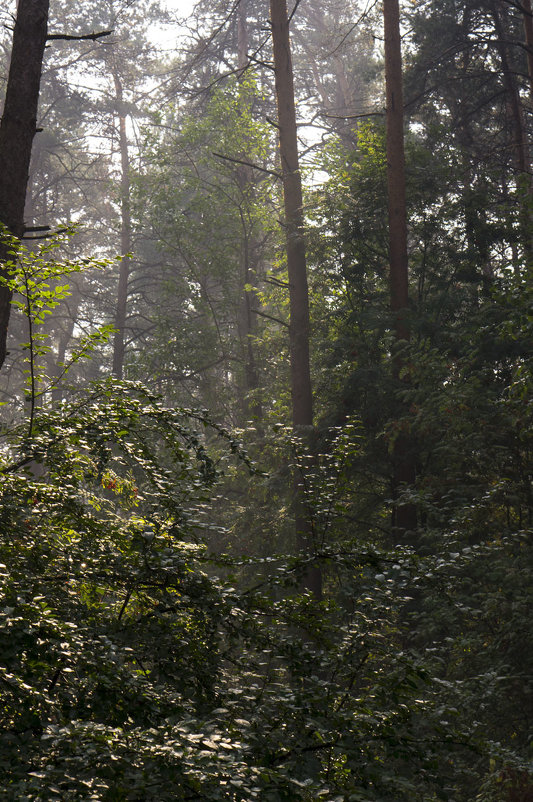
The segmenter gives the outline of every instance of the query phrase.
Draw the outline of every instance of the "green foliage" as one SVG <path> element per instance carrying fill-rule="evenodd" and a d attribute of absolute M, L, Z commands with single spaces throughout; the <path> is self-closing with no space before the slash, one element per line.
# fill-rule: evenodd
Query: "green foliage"
<path fill-rule="evenodd" d="M 449 710 L 462 698 L 461 682 L 440 679 L 439 657 L 407 648 L 413 588 L 432 587 L 430 568 L 450 582 L 450 570 L 466 571 L 478 553 L 415 560 L 409 550 L 392 554 L 350 543 L 317 543 L 316 553 L 332 583 L 331 600 L 319 605 L 296 589 L 303 558 L 271 557 L 241 559 L 209 555 L 200 543 L 210 527 L 205 504 L 218 470 L 206 450 L 204 433 L 211 425 L 204 414 L 165 408 L 159 399 L 136 384 L 106 382 L 57 411 L 38 410 L 31 439 L 25 430 L 12 432 L 3 448 L 1 518 L 1 785 L 8 799 L 97 799 L 310 800 L 318 798 L 365 800 L 430 800 L 453 786 L 472 753 L 482 749 L 482 733 L 468 732 L 469 723 Z M 342 465 L 351 459 L 355 429 L 346 429 L 309 486 L 309 502 L 316 507 L 316 523 L 327 529 Z M 218 431 L 231 452 L 241 449 L 224 431 Z M 320 502 L 319 484 L 325 492 L 322 508 Z"/>
<path fill-rule="evenodd" d="M 204 450 L 201 436 L 186 425 L 184 414 L 163 409 L 151 395 L 130 386 L 112 387 L 108 382 L 57 414 L 40 410 L 35 419 L 32 438 L 13 432 L 4 451 L 2 495 L 3 622 L 2 633 L 2 784 L 14 798 L 113 798 L 146 798 L 140 789 L 131 797 L 126 789 L 145 785 L 151 759 L 164 765 L 167 747 L 159 724 L 165 719 L 165 735 L 172 723 L 204 708 L 213 697 L 216 676 L 217 608 L 223 603 L 220 593 L 197 566 L 202 547 L 180 541 L 202 527 L 200 509 L 202 490 L 213 482 L 217 471 Z M 166 454 L 167 468 L 158 467 L 154 454 Z M 145 749 L 148 765 L 140 769 Z"/>
<path fill-rule="evenodd" d="M 136 383 L 98 382 L 54 408 L 51 395 L 62 373 L 108 335 L 109 326 L 90 334 L 54 374 L 44 323 L 69 294 L 63 276 L 79 272 L 81 264 L 54 259 L 55 240 L 34 253 L 14 246 L 9 284 L 30 331 L 26 346 L 30 422 L 3 430 L 0 454 L 0 797 L 9 800 L 193 800 L 239 802 L 437 802 L 523 802 L 531 793 L 531 601 L 532 329 L 530 277 L 524 264 L 524 187 L 509 172 L 512 156 L 489 6 L 413 4 L 406 94 L 417 96 L 406 141 L 413 339 L 403 346 L 402 382 L 392 377 L 386 217 L 386 166 L 383 125 L 365 122 L 326 143 L 320 166 L 328 178 L 307 196 L 314 377 L 318 426 L 305 444 L 285 429 L 290 402 L 286 379 L 288 297 L 283 257 L 273 258 L 277 192 L 271 183 L 272 131 L 256 118 L 264 99 L 248 72 L 185 109 L 176 105 L 156 114 L 146 145 L 153 164 L 134 179 L 133 216 L 149 224 L 158 247 L 146 241 L 139 247 L 150 271 L 135 265 L 131 281 L 135 314 L 151 303 L 144 350 L 136 351 L 128 375 L 147 375 L 164 397 Z M 395 547 L 391 532 L 391 455 L 398 437 L 407 433 L 417 457 L 417 481 L 403 496 L 417 507 L 420 523 L 409 547 Z M 246 392 L 262 402 L 264 415 L 244 436 L 262 462 L 257 472 L 237 441 L 203 411 L 175 408 L 174 398 L 211 406 L 225 421 L 247 422 Z M 312 536 L 308 554 L 297 554 L 293 541 L 292 472 L 300 473 Z M 318 603 L 300 589 L 310 564 L 322 568 L 325 601 Z M 245 383 L 251 352 L 260 363 L 261 381 Z M 243 311 L 267 313 L 254 328 Z M 104 22 L 107 5 L 93 4 L 90 12 Z M 335 69 L 325 77 L 328 91 L 338 83 Z M 437 34 L 447 58 L 435 59 Z"/>
<path fill-rule="evenodd" d="M 53 390 L 75 364 L 91 354 L 98 345 L 106 342 L 113 330 L 112 325 L 102 325 L 81 337 L 66 361 L 55 366 L 54 376 L 50 376 L 50 364 L 47 358 L 52 352 L 49 333 L 46 329 L 46 322 L 58 307 L 71 293 L 70 285 L 64 281 L 73 275 L 92 270 L 102 270 L 113 263 L 107 259 L 72 259 L 58 258 L 57 253 L 76 232 L 77 226 L 71 226 L 61 232 L 51 236 L 37 247 L 29 248 L 11 236 L 5 229 L 1 235 L 8 244 L 8 256 L 12 258 L 5 263 L 5 274 L 0 280 L 13 294 L 12 307 L 20 312 L 25 323 L 27 341 L 20 343 L 24 356 L 25 396 L 30 405 L 29 426 L 31 432 L 36 403 L 46 394 Z"/>
<path fill-rule="evenodd" d="M 139 206 L 139 218 L 146 218 L 159 244 L 157 258 L 159 280 L 153 285 L 156 328 L 149 340 L 151 346 L 140 353 L 132 375 L 145 376 L 147 371 L 169 377 L 164 386 L 168 398 L 177 398 L 177 402 L 209 407 L 218 417 L 234 424 L 245 419 L 243 399 L 247 391 L 245 374 L 250 351 L 254 346 L 259 317 L 247 310 L 257 302 L 257 292 L 273 227 L 272 183 L 267 171 L 261 172 L 272 148 L 270 128 L 256 119 L 255 108 L 262 96 L 251 75 L 211 90 L 203 107 L 186 111 L 168 106 L 161 129 L 147 134 L 152 170 L 135 181 L 135 201 Z"/>

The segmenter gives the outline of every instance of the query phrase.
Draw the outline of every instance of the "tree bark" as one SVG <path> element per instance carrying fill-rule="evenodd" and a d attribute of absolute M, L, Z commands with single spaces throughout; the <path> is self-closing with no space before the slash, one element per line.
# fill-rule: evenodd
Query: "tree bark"
<path fill-rule="evenodd" d="M 293 429 L 296 435 L 309 436 L 313 423 L 313 409 L 309 351 L 309 306 L 304 225 L 302 187 L 299 163 L 292 63 L 286 0 L 271 0 L 270 5 L 279 132 L 279 139 L 283 186 L 287 260 L 290 301 L 290 364 Z M 310 553 L 312 549 L 312 531 L 309 519 L 304 510 L 302 481 L 300 477 L 295 476 L 295 523 L 298 546 L 303 553 Z M 303 583 L 317 599 L 321 598 L 322 586 L 321 570 L 316 566 L 309 569 Z"/>
<path fill-rule="evenodd" d="M 278 109 L 279 137 L 283 184 L 288 274 L 290 289 L 290 334 L 292 413 L 294 428 L 312 426 L 313 418 L 309 355 L 309 307 L 301 177 L 299 165 L 292 65 L 289 36 L 289 26 L 285 0 L 271 0 L 271 14 L 275 71 L 275 79 Z"/>
<path fill-rule="evenodd" d="M 387 157 L 390 285 L 391 308 L 394 318 L 394 333 L 397 341 L 410 341 L 410 328 L 408 318 L 409 295 L 408 288 L 408 258 L 404 134 L 402 66 L 399 8 L 398 0 L 383 0 L 385 50 Z M 393 454 L 393 494 L 397 495 L 398 491 L 415 483 L 415 464 L 410 439 L 406 433 L 400 433 L 395 442 Z M 393 526 L 396 533 L 401 539 L 406 532 L 416 528 L 416 508 L 411 504 L 397 504 L 393 507 Z M 403 365 L 402 357 L 395 352 L 392 364 L 395 382 L 400 382 Z"/>
<path fill-rule="evenodd" d="M 494 0 L 490 6 L 495 28 L 497 43 L 497 47 L 501 63 L 502 75 L 506 93 L 512 140 L 511 145 L 514 152 L 517 177 L 517 186 L 523 195 L 520 199 L 520 222 L 525 261 L 529 264 L 533 264 L 533 254 L 532 217 L 530 207 L 533 191 L 531 176 L 531 164 L 528 139 L 519 87 L 509 57 L 507 37 L 506 37 L 503 14 L 506 14 L 506 8 Z M 524 13 L 524 21 L 528 18 L 531 25 L 531 18 Z M 528 67 L 530 62 L 528 53 Z"/>
<path fill-rule="evenodd" d="M 258 434 L 262 434 L 262 420 L 263 416 L 262 405 L 258 392 L 260 385 L 259 374 L 255 352 L 254 340 L 257 332 L 257 312 L 258 304 L 256 292 L 247 288 L 257 280 L 257 270 L 253 268 L 253 259 L 257 257 L 258 246 L 253 237 L 249 238 L 244 215 L 242 215 L 242 235 L 240 261 L 241 274 L 243 286 L 238 313 L 238 330 L 244 366 L 242 408 L 243 426 L 252 420 L 256 426 Z M 239 176 L 251 186 L 253 179 L 244 165 L 239 168 Z"/>
<path fill-rule="evenodd" d="M 248 52 L 249 42 L 247 18 L 248 7 L 247 6 L 247 0 L 241 0 L 238 8 L 237 31 L 237 36 L 238 42 L 237 46 L 238 52 L 238 69 L 240 72 L 244 72 L 248 65 Z"/>
<path fill-rule="evenodd" d="M 33 140 L 35 135 L 43 59 L 47 35 L 49 0 L 19 0 L 17 10 L 4 108 L 0 125 L 0 221 L 13 236 L 20 239 L 24 232 L 24 210 Z M 4 284 L 0 284 L 0 369 L 4 363 L 12 293 Z M 10 248 L 6 243 L 0 241 L 0 278 L 6 278 L 5 264 Z"/>
<path fill-rule="evenodd" d="M 524 117 L 518 84 L 509 59 L 508 48 L 502 17 L 497 2 L 492 2 L 491 11 L 497 37 L 497 47 L 500 58 L 502 72 L 510 113 L 510 120 L 513 132 L 512 134 L 513 140 L 512 144 L 515 155 L 515 161 L 518 172 L 525 174 L 529 173 L 530 165 L 529 150 L 525 127 Z"/>
<path fill-rule="evenodd" d="M 244 388 L 242 410 L 244 425 L 251 419 L 255 422 L 258 433 L 262 433 L 261 421 L 263 416 L 261 400 L 258 395 L 259 384 L 259 373 L 255 353 L 254 341 L 257 331 L 257 315 L 258 301 L 256 291 L 248 288 L 257 281 L 257 265 L 259 253 L 259 247 L 252 230 L 248 230 L 246 217 L 241 206 L 242 238 L 240 259 L 243 288 L 239 311 L 238 329 L 241 342 L 244 366 Z M 249 40 L 248 23 L 248 0 L 241 0 L 238 10 L 237 51 L 239 72 L 244 76 L 249 62 L 248 55 Z M 248 196 L 252 196 L 254 191 L 254 170 L 250 165 L 240 164 L 237 170 L 238 181 L 244 204 Z M 248 153 L 242 152 L 243 161 L 247 159 Z"/>
<path fill-rule="evenodd" d="M 114 70 L 113 75 L 118 112 L 119 130 L 119 144 L 121 164 L 121 178 L 120 182 L 121 194 L 121 247 L 122 259 L 120 263 L 118 288 L 114 322 L 115 328 L 112 371 L 116 378 L 122 379 L 125 353 L 125 332 L 127 315 L 128 285 L 130 269 L 130 259 L 128 255 L 131 251 L 132 243 L 131 213 L 130 198 L 129 155 L 126 128 L 126 117 L 123 112 L 123 88 L 118 74 Z"/>
<path fill-rule="evenodd" d="M 530 101 L 533 110 L 533 13 L 531 0 L 522 0 L 523 20 L 527 57 L 528 71 L 529 87 Z"/>

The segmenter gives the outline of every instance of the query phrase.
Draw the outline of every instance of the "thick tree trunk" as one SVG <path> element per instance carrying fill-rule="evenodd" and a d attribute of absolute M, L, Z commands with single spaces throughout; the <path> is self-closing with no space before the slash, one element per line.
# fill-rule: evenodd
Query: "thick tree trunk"
<path fill-rule="evenodd" d="M 282 166 L 288 273 L 290 289 L 290 337 L 292 409 L 294 427 L 311 426 L 313 421 L 311 384 L 309 358 L 309 309 L 301 177 L 299 166 L 292 66 L 289 37 L 289 27 L 285 0 L 271 0 L 271 11 L 279 132 L 281 162 Z"/>
<path fill-rule="evenodd" d="M 122 84 L 117 74 L 113 73 L 118 111 L 119 129 L 119 142 L 121 166 L 121 246 L 122 260 L 120 264 L 118 289 L 114 324 L 116 329 L 114 338 L 113 357 L 113 373 L 117 379 L 121 379 L 123 375 L 125 348 L 125 333 L 127 314 L 128 284 L 130 269 L 130 259 L 128 255 L 131 251 L 132 237 L 130 198 L 129 155 L 126 128 L 126 118 L 123 112 L 123 91 Z"/>
<path fill-rule="evenodd" d="M 287 260 L 290 300 L 290 363 L 293 429 L 297 435 L 309 435 L 313 424 L 313 410 L 309 352 L 309 306 L 301 176 L 299 166 L 297 134 L 292 65 L 286 0 L 271 0 L 270 4 L 278 117 L 280 152 L 282 170 L 286 237 Z M 296 477 L 295 484 L 296 533 L 300 549 L 305 552 L 312 551 L 311 528 L 310 521 L 303 508 L 303 491 L 300 478 Z M 310 569 L 305 579 L 305 584 L 317 599 L 321 597 L 321 570 L 315 567 Z"/>
<path fill-rule="evenodd" d="M 394 330 L 397 341 L 407 341 L 411 338 L 408 318 L 408 308 L 409 302 L 408 281 L 407 218 L 406 205 L 403 98 L 401 44 L 398 0 L 383 0 L 385 48 L 388 202 L 390 282 L 391 309 L 394 315 Z M 409 437 L 403 432 L 396 438 L 393 456 L 393 490 L 395 495 L 405 486 L 413 485 L 415 480 L 415 462 Z M 410 504 L 395 504 L 393 512 L 393 525 L 398 536 L 403 537 L 406 531 L 416 529 L 416 508 Z M 401 356 L 393 353 L 393 374 L 396 381 L 400 381 L 403 364 Z"/>
<path fill-rule="evenodd" d="M 19 0 L 14 31 L 11 57 L 4 108 L 0 125 L 0 221 L 16 238 L 21 238 L 24 232 L 24 211 L 33 139 L 35 135 L 43 58 L 47 35 L 49 0 Z M 6 355 L 6 344 L 12 294 L 8 287 L 0 283 L 0 369 L 4 363 Z M 8 246 L 0 241 L 0 278 L 6 276 L 5 268 L 1 267 L 8 257 Z"/>

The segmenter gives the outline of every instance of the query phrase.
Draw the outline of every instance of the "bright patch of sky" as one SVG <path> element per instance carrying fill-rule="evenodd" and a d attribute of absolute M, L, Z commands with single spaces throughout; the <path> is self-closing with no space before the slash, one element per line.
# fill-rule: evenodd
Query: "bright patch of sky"
<path fill-rule="evenodd" d="M 154 44 L 161 50 L 171 50 L 175 49 L 176 43 L 180 38 L 186 34 L 186 29 L 179 26 L 177 20 L 185 20 L 191 15 L 194 6 L 195 0 L 162 0 L 161 4 L 165 9 L 169 11 L 176 21 L 166 25 L 153 26 L 150 32 Z"/>
<path fill-rule="evenodd" d="M 166 0 L 164 4 L 168 8 L 172 10 L 176 11 L 182 16 L 186 16 L 190 14 L 192 10 L 194 4 L 194 0 Z"/>

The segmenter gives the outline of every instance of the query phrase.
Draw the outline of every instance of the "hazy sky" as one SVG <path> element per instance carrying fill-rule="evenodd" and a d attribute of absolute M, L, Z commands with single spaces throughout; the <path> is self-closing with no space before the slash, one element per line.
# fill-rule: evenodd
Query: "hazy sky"
<path fill-rule="evenodd" d="M 158 47 L 165 49 L 167 48 L 172 49 L 180 37 L 181 30 L 174 25 L 169 26 L 157 27 L 151 30 L 151 38 Z M 167 7 L 170 11 L 182 18 L 189 16 L 192 10 L 195 0 L 162 0 L 162 5 Z"/>
<path fill-rule="evenodd" d="M 177 11 L 180 15 L 184 16 L 188 15 L 191 11 L 195 0 L 165 0 L 166 4 L 168 8 Z"/>

